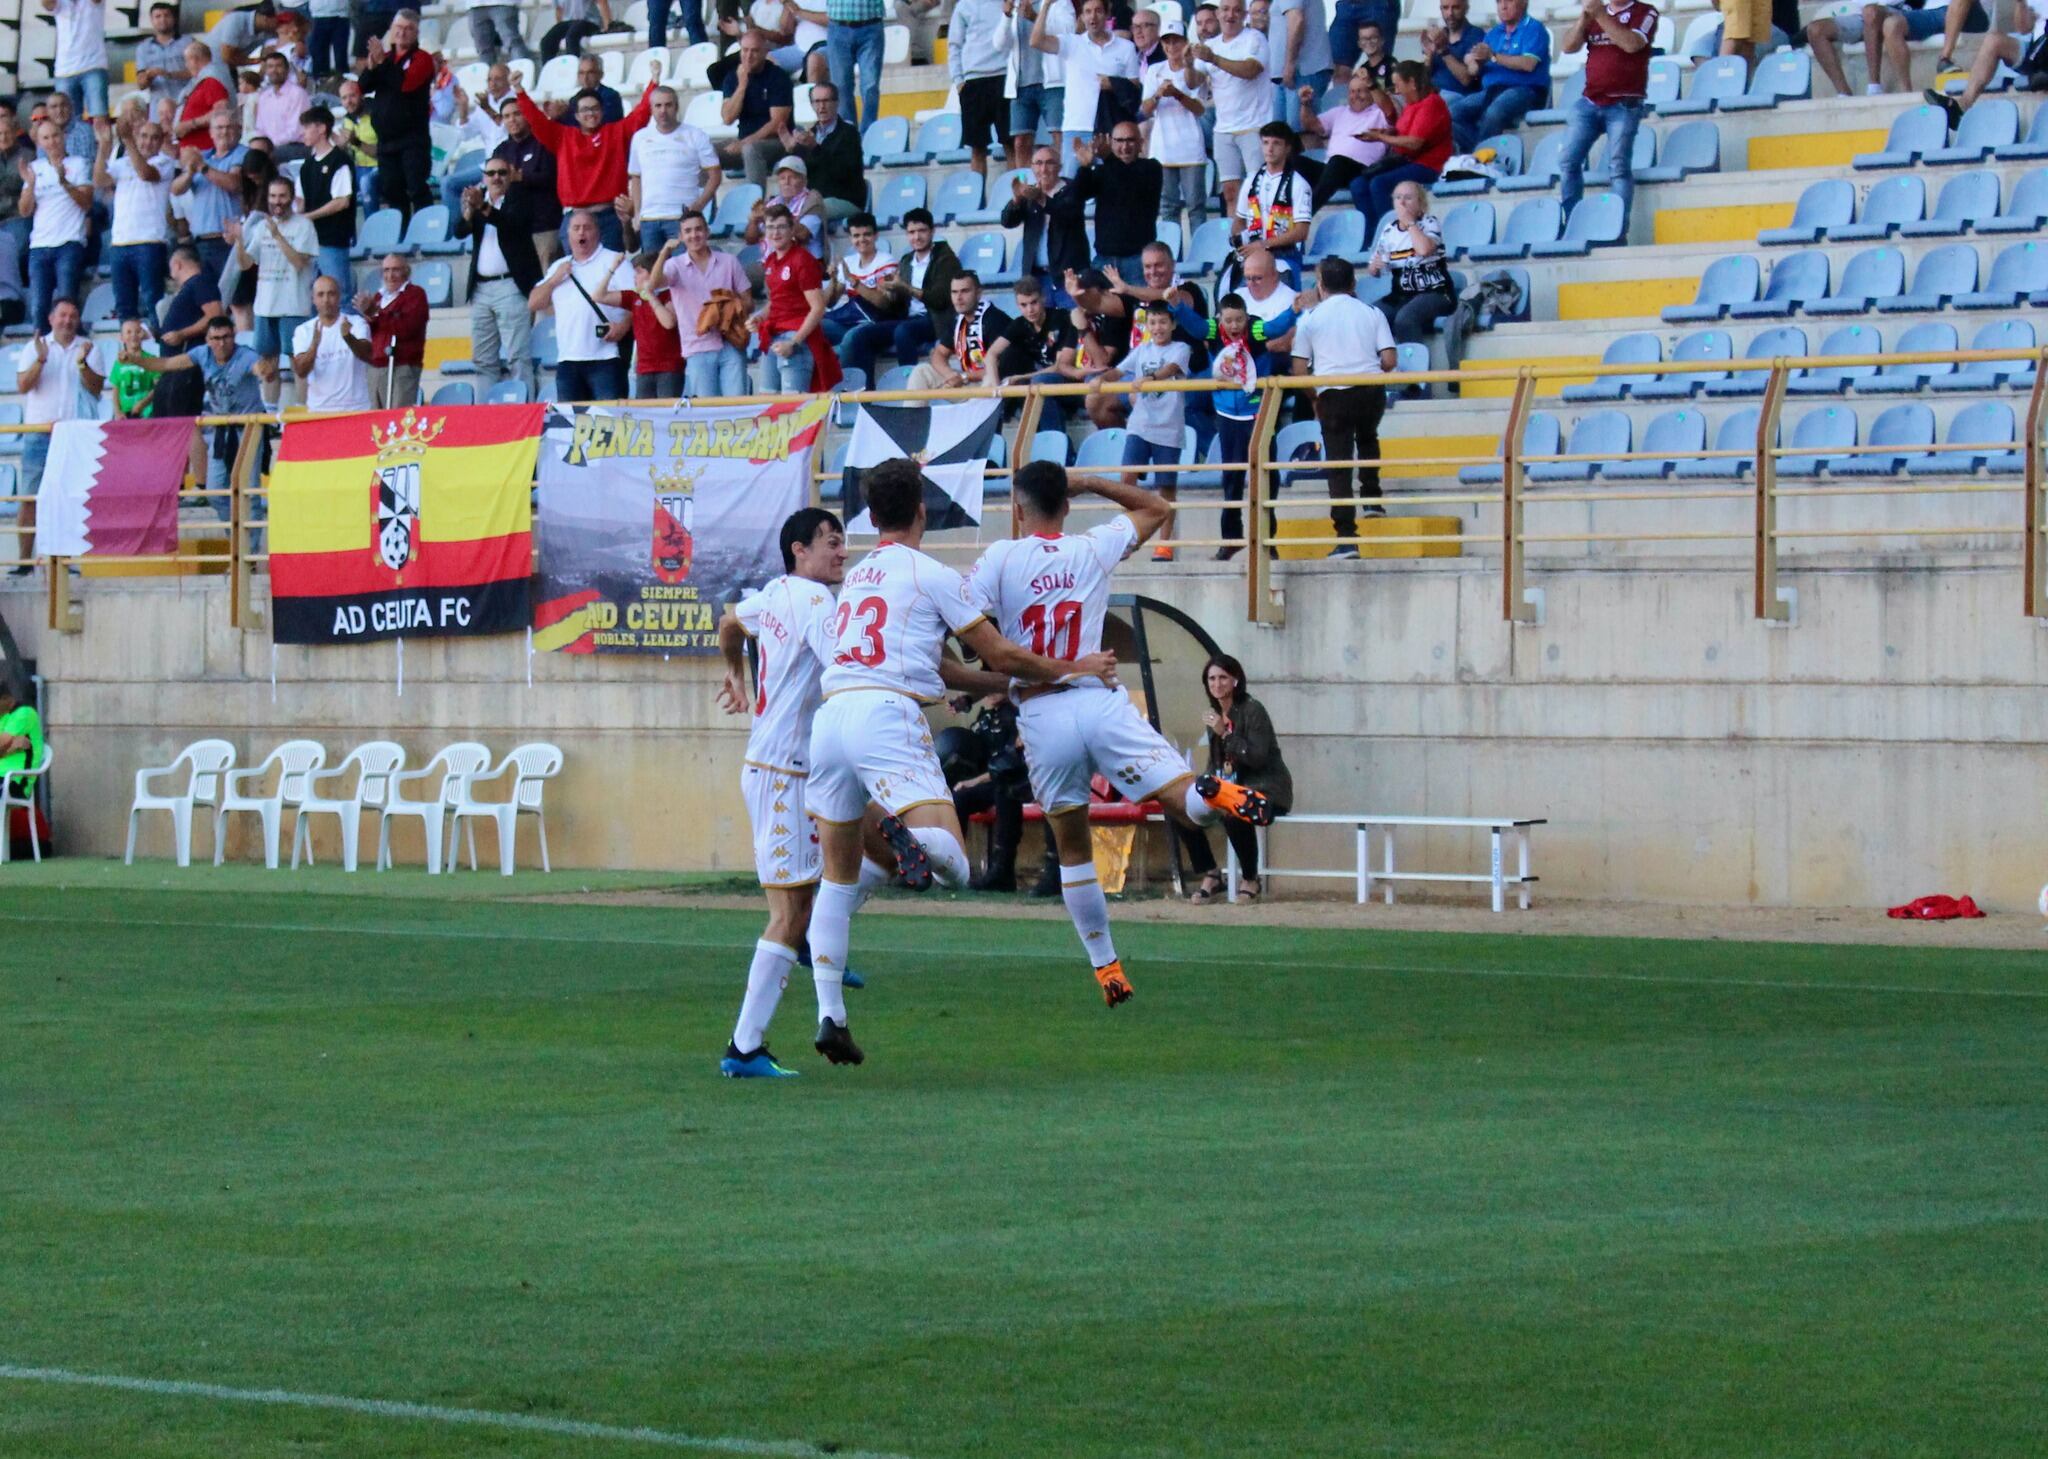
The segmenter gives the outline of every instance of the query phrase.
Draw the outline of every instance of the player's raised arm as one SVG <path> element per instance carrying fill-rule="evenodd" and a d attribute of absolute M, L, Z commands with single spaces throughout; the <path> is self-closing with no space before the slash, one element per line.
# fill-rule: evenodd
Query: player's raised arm
<path fill-rule="evenodd" d="M 1031 652 L 1005 639 L 994 626 L 984 619 L 968 626 L 955 636 L 993 671 L 1033 683 L 1055 683 L 1071 678 L 1100 678 L 1106 683 L 1114 683 L 1115 655 L 1104 650 L 1070 662 L 1052 659 Z"/>
<path fill-rule="evenodd" d="M 1120 479 L 1069 472 L 1068 477 L 1069 495 L 1088 491 L 1104 497 L 1123 509 L 1137 528 L 1139 545 L 1158 532 L 1170 518 L 1172 507 L 1161 495 Z"/>
<path fill-rule="evenodd" d="M 749 697 L 746 684 L 746 666 L 744 658 L 744 645 L 749 635 L 730 606 L 718 625 L 718 646 L 725 665 L 725 675 L 718 692 L 718 703 L 729 714 L 743 714 L 749 712 Z"/>

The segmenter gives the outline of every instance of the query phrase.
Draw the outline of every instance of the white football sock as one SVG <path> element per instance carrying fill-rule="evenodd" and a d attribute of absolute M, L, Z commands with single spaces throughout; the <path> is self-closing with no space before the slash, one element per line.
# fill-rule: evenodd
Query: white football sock
<path fill-rule="evenodd" d="M 743 1054 L 752 1053 L 763 1045 L 767 1028 L 773 1016 L 797 955 L 793 949 L 765 938 L 758 941 L 750 969 L 746 992 L 732 1038 L 733 1046 Z"/>
<path fill-rule="evenodd" d="M 1220 818 L 1221 813 L 1198 793 L 1196 781 L 1190 781 L 1184 797 L 1184 808 L 1191 819 L 1198 825 L 1211 824 Z"/>
<path fill-rule="evenodd" d="M 859 887 L 825 880 L 821 881 L 812 912 L 809 931 L 820 1017 L 844 1025 L 847 1020 L 842 979 L 847 960 L 851 918 L 861 899 Z"/>
<path fill-rule="evenodd" d="M 1103 967 L 1117 959 L 1110 931 L 1109 910 L 1093 862 L 1077 866 L 1061 866 L 1062 897 L 1093 967 Z"/>
<path fill-rule="evenodd" d="M 966 886 L 971 877 L 971 867 L 961 845 L 951 832 L 939 827 L 910 827 L 911 834 L 925 850 L 930 860 L 936 881 L 943 886 L 956 889 Z"/>
<path fill-rule="evenodd" d="M 896 875 L 893 867 L 883 865 L 863 856 L 857 886 L 857 899 L 854 910 L 858 911 L 875 891 L 890 884 Z"/>

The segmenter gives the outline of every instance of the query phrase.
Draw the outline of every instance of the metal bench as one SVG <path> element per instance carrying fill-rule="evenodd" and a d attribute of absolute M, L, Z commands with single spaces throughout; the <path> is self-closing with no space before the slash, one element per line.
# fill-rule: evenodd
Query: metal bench
<path fill-rule="evenodd" d="M 1530 887 L 1539 879 L 1531 873 L 1530 828 L 1547 822 L 1542 818 L 1425 816 L 1365 814 L 1291 814 L 1274 823 L 1276 827 L 1305 825 L 1350 826 L 1355 830 L 1356 864 L 1347 870 L 1273 866 L 1267 856 L 1268 827 L 1258 831 L 1263 877 L 1349 879 L 1355 882 L 1357 902 L 1367 902 L 1377 882 L 1386 905 L 1394 902 L 1395 881 L 1451 882 L 1489 885 L 1493 912 L 1504 911 L 1507 888 L 1515 888 L 1520 909 L 1530 907 Z M 1394 832 L 1397 827 L 1421 827 L 1485 829 L 1490 833 L 1490 870 L 1485 873 L 1439 872 L 1397 869 Z M 1241 871 L 1233 849 L 1226 858 L 1226 888 L 1229 901 L 1237 901 Z M 1377 829 L 1381 843 L 1380 870 L 1373 870 L 1370 839 Z M 1506 861 L 1511 847 L 1515 862 L 1511 872 Z"/>

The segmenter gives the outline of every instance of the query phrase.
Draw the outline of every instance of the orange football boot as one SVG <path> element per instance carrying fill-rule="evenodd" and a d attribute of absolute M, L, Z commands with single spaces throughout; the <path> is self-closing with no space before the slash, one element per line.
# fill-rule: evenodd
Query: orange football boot
<path fill-rule="evenodd" d="M 1101 988 L 1107 1005 L 1113 1007 L 1130 999 L 1134 991 L 1118 960 L 1095 969 L 1095 976 Z"/>

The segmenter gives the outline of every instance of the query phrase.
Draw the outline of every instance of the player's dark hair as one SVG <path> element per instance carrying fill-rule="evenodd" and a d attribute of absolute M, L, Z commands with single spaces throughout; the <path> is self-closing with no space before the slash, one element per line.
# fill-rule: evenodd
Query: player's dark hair
<path fill-rule="evenodd" d="M 896 458 L 881 463 L 864 473 L 861 487 L 873 523 L 879 531 L 905 531 L 914 524 L 919 507 L 923 500 L 923 475 L 919 462 L 906 458 Z"/>
<path fill-rule="evenodd" d="M 817 507 L 806 507 L 792 514 L 783 524 L 780 533 L 780 548 L 785 572 L 794 572 L 796 565 L 794 550 L 799 545 L 811 545 L 821 527 L 835 531 L 843 531 L 841 520 L 831 511 Z"/>
<path fill-rule="evenodd" d="M 1240 701 L 1250 696 L 1249 682 L 1242 664 L 1235 658 L 1220 651 L 1211 655 L 1205 663 L 1202 672 L 1203 693 L 1214 711 L 1222 712 L 1222 706 L 1207 690 L 1207 680 L 1210 669 L 1220 668 L 1233 677 L 1237 685 L 1234 698 Z"/>
<path fill-rule="evenodd" d="M 1012 492 L 1032 513 L 1046 520 L 1057 520 L 1066 509 L 1069 498 L 1068 476 L 1064 467 L 1052 461 L 1034 460 L 1019 468 L 1012 479 Z"/>

